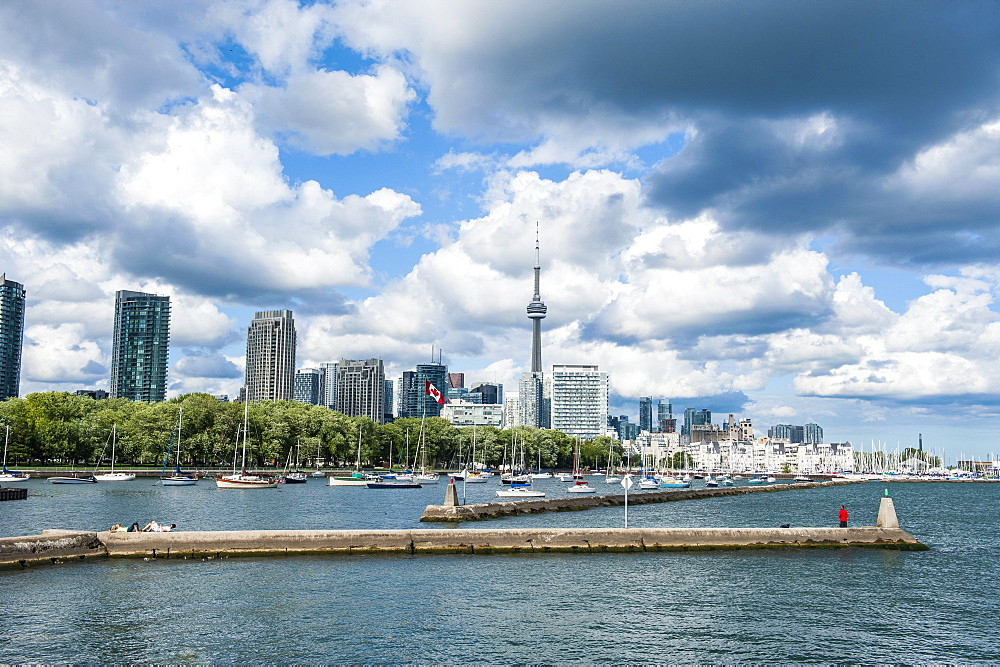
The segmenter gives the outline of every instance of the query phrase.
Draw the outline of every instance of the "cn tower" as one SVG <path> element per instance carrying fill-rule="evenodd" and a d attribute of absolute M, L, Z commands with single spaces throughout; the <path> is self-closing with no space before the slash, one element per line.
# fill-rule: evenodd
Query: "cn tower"
<path fill-rule="evenodd" d="M 531 373 L 542 373 L 541 350 L 541 320 L 546 317 L 547 307 L 541 300 L 540 291 L 540 271 L 538 225 L 536 221 L 536 236 L 534 278 L 534 292 L 532 302 L 527 305 L 527 316 L 532 322 L 532 336 Z"/>

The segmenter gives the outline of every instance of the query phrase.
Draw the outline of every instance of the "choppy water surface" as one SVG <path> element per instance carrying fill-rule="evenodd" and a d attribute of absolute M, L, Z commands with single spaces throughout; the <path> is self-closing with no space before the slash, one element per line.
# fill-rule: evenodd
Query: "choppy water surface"
<path fill-rule="evenodd" d="M 1000 594 L 997 526 L 1000 519 L 1000 486 L 988 484 L 870 484 L 629 507 L 629 526 L 723 526 L 834 525 L 840 503 L 852 510 L 852 523 L 873 525 L 882 489 L 890 488 L 903 527 L 933 548 L 927 552 L 860 550 L 791 550 L 589 555 L 308 557 L 210 560 L 100 561 L 0 572 L 0 662 L 221 662 L 225 663 L 582 662 L 1000 662 L 995 605 Z M 116 522 L 171 521 L 188 530 L 231 528 L 384 528 L 435 527 L 417 522 L 424 505 L 442 500 L 445 484 L 409 492 L 327 487 L 316 481 L 275 491 L 219 491 L 204 483 L 192 488 L 163 488 L 146 481 L 64 487 L 31 480 L 29 500 L 0 503 L 0 535 L 33 534 L 52 527 L 99 529 Z M 622 507 L 511 518 L 462 527 L 621 526 Z M 468 487 L 469 501 L 491 498 L 495 483 Z M 566 487 L 552 481 L 553 494 Z"/>

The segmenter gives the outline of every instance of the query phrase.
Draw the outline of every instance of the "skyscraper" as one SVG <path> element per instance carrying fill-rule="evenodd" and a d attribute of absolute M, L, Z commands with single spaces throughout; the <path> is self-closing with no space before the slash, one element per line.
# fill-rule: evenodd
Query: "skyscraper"
<path fill-rule="evenodd" d="M 323 390 L 325 383 L 325 371 L 320 368 L 302 368 L 295 371 L 293 395 L 295 401 L 308 404 L 321 405 Z"/>
<path fill-rule="evenodd" d="M 296 334 L 292 310 L 258 311 L 248 327 L 246 364 L 246 385 L 248 389 L 247 400 L 252 403 L 264 401 L 293 400 L 296 350 Z"/>
<path fill-rule="evenodd" d="M 639 427 L 640 431 L 652 432 L 652 397 L 640 397 L 639 402 Z"/>
<path fill-rule="evenodd" d="M 169 297 L 135 291 L 119 290 L 116 294 L 111 369 L 110 398 L 126 398 L 134 401 L 157 402 L 165 400 L 169 341 L 170 303 Z"/>
<path fill-rule="evenodd" d="M 545 318 L 547 309 L 540 296 L 540 257 L 538 233 L 536 222 L 536 238 L 534 276 L 534 291 L 532 300 L 527 307 L 527 314 L 532 323 L 531 372 L 523 374 L 519 382 L 520 418 L 524 425 L 539 428 L 550 428 L 550 413 L 544 376 L 542 369 L 541 344 L 541 320 Z"/>
<path fill-rule="evenodd" d="M 562 365 L 557 364 L 552 366 L 551 385 L 551 428 L 581 439 L 593 439 L 604 434 L 608 423 L 609 383 L 608 373 L 600 372 L 597 365 L 568 364 Z"/>
<path fill-rule="evenodd" d="M 424 416 L 440 416 L 441 410 L 441 404 L 425 393 L 426 382 L 431 382 L 443 395 L 447 390 L 447 365 L 431 363 L 429 364 L 418 364 L 415 371 L 407 371 L 402 374 L 399 389 L 399 410 L 398 417 L 420 418 Z"/>
<path fill-rule="evenodd" d="M 338 364 L 337 392 L 334 410 L 348 416 L 365 416 L 377 423 L 383 422 L 385 412 L 384 407 L 384 368 L 382 359 L 373 358 L 366 360 L 341 360 Z"/>
<path fill-rule="evenodd" d="M 5 274 L 0 274 L 0 400 L 18 396 L 22 350 L 26 293 L 22 284 L 6 279 Z"/>

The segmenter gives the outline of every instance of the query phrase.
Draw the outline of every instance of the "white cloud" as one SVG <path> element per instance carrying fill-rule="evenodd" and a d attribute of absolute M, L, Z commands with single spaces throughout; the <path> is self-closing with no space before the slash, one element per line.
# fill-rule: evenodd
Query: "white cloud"
<path fill-rule="evenodd" d="M 243 85 L 239 92 L 253 102 L 262 127 L 277 134 L 284 134 L 291 145 L 316 155 L 349 154 L 359 150 L 375 151 L 400 138 L 408 105 L 415 97 L 402 74 L 389 66 L 380 66 L 371 74 L 354 75 L 343 71 L 311 71 L 292 74 L 283 87 Z"/>

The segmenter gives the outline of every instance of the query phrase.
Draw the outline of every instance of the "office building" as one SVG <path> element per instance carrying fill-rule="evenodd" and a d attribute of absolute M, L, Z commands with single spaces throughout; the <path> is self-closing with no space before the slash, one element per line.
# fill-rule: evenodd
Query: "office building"
<path fill-rule="evenodd" d="M 342 414 L 353 417 L 364 416 L 377 423 L 383 423 L 385 412 L 384 400 L 385 382 L 383 360 L 375 358 L 365 360 L 339 360 L 337 371 L 337 391 L 334 409 Z"/>
<path fill-rule="evenodd" d="M 5 274 L 0 274 L 0 400 L 18 396 L 22 354 L 26 293 L 22 284 L 6 279 Z"/>
<path fill-rule="evenodd" d="M 325 362 L 318 365 L 323 374 L 323 385 L 320 392 L 319 403 L 333 410 L 336 394 L 336 383 L 338 362 Z"/>
<path fill-rule="evenodd" d="M 819 444 L 824 442 L 823 429 L 818 425 L 814 423 L 804 424 L 803 431 L 803 442 L 806 444 Z"/>
<path fill-rule="evenodd" d="M 508 430 L 522 424 L 520 416 L 520 402 L 518 394 L 509 395 L 505 398 L 503 415 L 504 419 L 503 424 L 503 428 Z"/>
<path fill-rule="evenodd" d="M 164 401 L 166 395 L 167 367 L 169 343 L 170 297 L 120 289 L 116 294 L 112 349 L 110 391 L 111 398 L 126 398 L 133 401 L 150 402 Z"/>
<path fill-rule="evenodd" d="M 319 368 L 302 368 L 295 371 L 293 398 L 297 402 L 315 405 L 322 405 L 323 391 L 325 383 L 325 373 L 323 369 Z"/>
<path fill-rule="evenodd" d="M 399 417 L 420 418 L 424 416 L 441 416 L 441 405 L 433 397 L 426 395 L 426 383 L 430 381 L 443 395 L 447 395 L 447 365 L 431 363 L 429 364 L 418 364 L 415 371 L 408 371 L 403 373 L 400 384 L 400 406 Z"/>
<path fill-rule="evenodd" d="M 590 440 L 605 434 L 608 418 L 609 384 L 608 374 L 600 371 L 597 365 L 564 364 L 552 366 L 551 383 L 551 427 L 573 437 Z"/>
<path fill-rule="evenodd" d="M 448 381 L 447 388 L 452 389 L 465 388 L 465 373 L 448 373 Z"/>
<path fill-rule="evenodd" d="M 498 383 L 483 382 L 475 384 L 471 389 L 471 393 L 479 393 L 481 396 L 481 404 L 494 404 L 501 405 L 504 403 L 503 396 L 503 385 Z"/>
<path fill-rule="evenodd" d="M 383 423 L 391 423 L 394 419 L 394 413 L 393 409 L 394 403 L 394 384 L 392 380 L 386 379 L 383 384 L 384 388 L 383 393 Z"/>
<path fill-rule="evenodd" d="M 652 397 L 640 397 L 639 402 L 639 420 L 638 422 L 640 431 L 652 432 Z"/>
<path fill-rule="evenodd" d="M 296 334 L 292 310 L 258 311 L 248 327 L 246 366 L 246 385 L 248 389 L 247 400 L 253 403 L 264 401 L 292 400 L 294 393 L 295 359 L 296 355 Z"/>
<path fill-rule="evenodd" d="M 666 419 L 673 419 L 672 410 L 672 406 L 669 400 L 660 399 L 657 403 L 657 413 L 656 422 L 661 423 Z"/>
<path fill-rule="evenodd" d="M 443 406 L 441 416 L 449 421 L 455 427 L 480 426 L 494 426 L 502 429 L 504 421 L 503 406 L 494 404 L 488 405 L 468 403 L 460 401 L 456 401 Z"/>
<path fill-rule="evenodd" d="M 682 427 L 682 435 L 687 435 L 691 436 L 693 427 L 706 425 L 712 423 L 711 411 L 706 409 L 698 410 L 691 408 L 687 408 L 684 412 L 684 423 Z"/>

